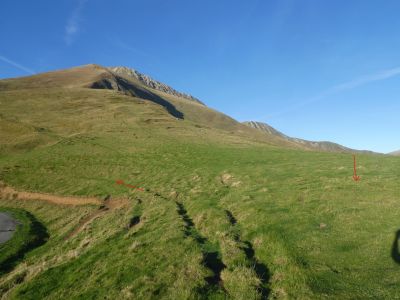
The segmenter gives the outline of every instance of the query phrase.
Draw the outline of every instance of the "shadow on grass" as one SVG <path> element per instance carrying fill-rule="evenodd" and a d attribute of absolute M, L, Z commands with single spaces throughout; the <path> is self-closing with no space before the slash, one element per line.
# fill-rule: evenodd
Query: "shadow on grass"
<path fill-rule="evenodd" d="M 221 275 L 222 270 L 227 267 L 223 263 L 218 252 L 216 251 L 209 251 L 205 250 L 206 246 L 209 242 L 206 238 L 200 235 L 200 234 L 195 228 L 193 220 L 189 217 L 185 208 L 183 204 L 176 201 L 177 209 L 178 214 L 180 215 L 185 224 L 184 232 L 186 236 L 190 236 L 199 244 L 202 249 L 203 254 L 203 258 L 202 263 L 214 273 L 205 279 L 209 285 L 214 286 L 218 286 L 222 284 Z"/>
<path fill-rule="evenodd" d="M 0 264 L 0 275 L 8 272 L 12 270 L 16 266 L 18 262 L 22 260 L 27 253 L 35 248 L 40 246 L 47 242 L 49 235 L 46 228 L 29 212 L 25 212 L 25 215 L 30 223 L 24 226 L 30 226 L 27 240 L 23 242 L 19 249 L 13 254 L 2 262 Z"/>
<path fill-rule="evenodd" d="M 270 276 L 269 270 L 266 265 L 258 261 L 255 256 L 255 252 L 252 244 L 248 241 L 241 241 L 240 235 L 238 231 L 233 235 L 236 242 L 241 242 L 246 246 L 242 248 L 249 262 L 254 266 L 254 270 L 256 273 L 262 284 L 259 288 L 260 294 L 261 292 L 262 299 L 267 299 L 269 294 L 269 289 L 265 288 L 268 283 Z M 237 220 L 234 216 L 231 211 L 225 210 L 226 215 L 231 226 L 235 227 L 237 224 Z"/>
<path fill-rule="evenodd" d="M 180 111 L 170 102 L 154 93 L 151 92 L 146 89 L 138 87 L 122 77 L 116 76 L 116 81 L 117 85 L 116 89 L 121 91 L 132 96 L 137 97 L 151 101 L 165 108 L 168 112 L 170 114 L 176 118 L 180 119 L 184 119 L 184 114 Z M 115 89 L 110 81 L 106 79 L 104 79 L 93 83 L 90 87 L 94 89 Z"/>
<path fill-rule="evenodd" d="M 256 273 L 262 284 L 262 287 L 260 288 L 261 296 L 262 294 L 262 299 L 267 299 L 269 294 L 269 289 L 265 288 L 265 287 L 268 283 L 270 277 L 270 273 L 268 268 L 265 264 L 261 263 L 257 260 L 255 256 L 255 252 L 252 245 L 249 241 L 245 241 L 243 242 L 246 246 L 243 250 L 245 253 L 248 260 L 254 265 L 254 269 Z"/>
<path fill-rule="evenodd" d="M 235 225 L 237 224 L 237 220 L 236 219 L 233 215 L 229 210 L 225 210 L 225 212 L 231 225 Z"/>
<path fill-rule="evenodd" d="M 400 230 L 398 230 L 395 235 L 395 238 L 392 247 L 391 255 L 393 260 L 398 264 L 400 264 L 400 253 L 399 249 L 400 235 Z"/>
<path fill-rule="evenodd" d="M 130 220 L 128 226 L 128 228 L 131 228 L 136 225 L 139 224 L 141 219 L 140 220 L 140 216 L 133 216 Z"/>

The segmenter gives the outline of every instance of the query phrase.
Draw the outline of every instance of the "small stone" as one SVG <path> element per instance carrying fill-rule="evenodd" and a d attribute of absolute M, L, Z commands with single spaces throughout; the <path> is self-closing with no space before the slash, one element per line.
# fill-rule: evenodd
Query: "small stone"
<path fill-rule="evenodd" d="M 169 195 L 170 198 L 176 199 L 178 196 L 178 192 L 174 191 L 172 191 Z"/>

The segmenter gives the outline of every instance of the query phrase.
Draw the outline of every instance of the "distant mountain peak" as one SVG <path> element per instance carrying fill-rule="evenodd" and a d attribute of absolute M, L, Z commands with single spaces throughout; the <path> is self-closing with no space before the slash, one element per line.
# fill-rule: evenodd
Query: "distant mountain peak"
<path fill-rule="evenodd" d="M 297 138 L 290 137 L 284 134 L 265 123 L 261 122 L 251 121 L 246 121 L 248 122 L 243 122 L 243 124 L 261 131 L 274 136 L 277 136 L 286 140 L 294 143 L 307 149 L 313 150 L 333 152 L 345 152 L 371 153 L 371 151 L 354 150 L 332 142 L 324 141 L 310 141 Z"/>
<path fill-rule="evenodd" d="M 291 138 L 287 136 L 274 128 L 267 124 L 262 122 L 252 121 L 246 121 L 242 123 L 248 126 L 259 130 L 264 132 L 268 132 L 269 134 L 279 136 L 285 139 L 289 139 Z"/>
<path fill-rule="evenodd" d="M 191 95 L 181 92 L 180 92 L 169 86 L 150 77 L 150 76 L 143 74 L 138 71 L 134 69 L 122 66 L 117 66 L 115 67 L 108 67 L 108 71 L 109 70 L 121 76 L 126 76 L 135 78 L 143 84 L 147 86 L 156 90 L 164 92 L 168 94 L 194 101 L 200 104 L 204 105 L 204 103 L 199 100 Z"/>

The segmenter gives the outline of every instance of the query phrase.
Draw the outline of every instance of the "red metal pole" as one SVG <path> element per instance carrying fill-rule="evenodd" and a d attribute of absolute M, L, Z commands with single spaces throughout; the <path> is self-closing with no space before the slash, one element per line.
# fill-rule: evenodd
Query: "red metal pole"
<path fill-rule="evenodd" d="M 353 177 L 354 181 L 358 181 L 361 179 L 359 178 L 361 177 L 357 176 L 356 167 L 356 155 L 353 155 L 354 165 L 354 172 Z"/>

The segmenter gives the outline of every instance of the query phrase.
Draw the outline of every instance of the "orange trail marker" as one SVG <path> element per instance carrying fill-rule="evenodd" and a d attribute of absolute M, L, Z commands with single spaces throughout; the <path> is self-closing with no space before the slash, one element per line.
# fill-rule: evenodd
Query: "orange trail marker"
<path fill-rule="evenodd" d="M 354 170 L 353 179 L 354 181 L 358 181 L 360 180 L 360 176 L 357 176 L 356 167 L 356 157 L 357 156 L 353 155 L 354 165 Z"/>
<path fill-rule="evenodd" d="M 123 185 L 130 188 L 139 190 L 140 191 L 144 191 L 144 189 L 142 188 L 137 187 L 130 184 L 126 184 L 123 180 L 120 179 L 115 182 L 115 183 L 119 185 Z"/>

